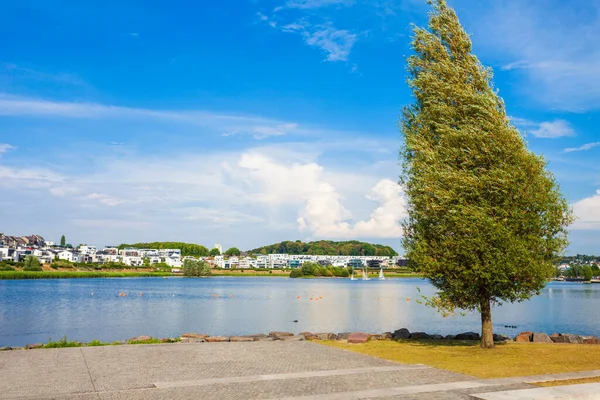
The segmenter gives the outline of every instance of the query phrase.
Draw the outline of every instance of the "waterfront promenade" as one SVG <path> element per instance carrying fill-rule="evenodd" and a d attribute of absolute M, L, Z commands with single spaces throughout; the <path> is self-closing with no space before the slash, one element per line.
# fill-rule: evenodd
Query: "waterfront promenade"
<path fill-rule="evenodd" d="M 481 398 L 494 399 L 487 394 L 502 396 L 502 391 L 533 388 L 522 378 L 484 380 L 420 365 L 404 365 L 308 342 L 270 342 L 190 344 L 139 345 L 7 351 L 0 353 L 0 399 L 66 399 L 71 400 L 104 399 L 284 399 L 288 400 L 381 399 L 469 399 L 477 393 Z"/>

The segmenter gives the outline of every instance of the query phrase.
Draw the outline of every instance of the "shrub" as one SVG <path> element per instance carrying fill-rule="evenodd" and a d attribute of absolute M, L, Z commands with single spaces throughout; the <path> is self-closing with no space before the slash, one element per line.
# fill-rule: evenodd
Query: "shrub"
<path fill-rule="evenodd" d="M 9 264 L 2 262 L 0 262 L 0 271 L 14 271 L 14 268 L 9 265 Z"/>
<path fill-rule="evenodd" d="M 184 276 L 198 277 L 205 276 L 209 276 L 211 273 L 210 265 L 206 262 L 202 260 L 196 260 L 186 259 L 183 264 Z"/>
<path fill-rule="evenodd" d="M 54 342 L 50 338 L 47 344 L 44 345 L 43 348 L 62 348 L 75 347 L 79 347 L 83 346 L 83 344 L 79 342 L 75 341 L 68 341 L 66 335 L 63 338 L 58 341 Z"/>
<path fill-rule="evenodd" d="M 29 255 L 25 259 L 24 265 L 23 268 L 24 271 L 42 271 L 41 265 L 37 257 Z"/>
<path fill-rule="evenodd" d="M 292 278 L 296 278 L 303 277 L 304 275 L 302 269 L 293 269 L 290 273 L 289 277 Z"/>

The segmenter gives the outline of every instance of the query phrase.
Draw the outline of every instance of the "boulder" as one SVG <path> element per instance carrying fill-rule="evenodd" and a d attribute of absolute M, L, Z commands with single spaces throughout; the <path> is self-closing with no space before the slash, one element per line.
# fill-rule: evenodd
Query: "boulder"
<path fill-rule="evenodd" d="M 299 334 L 300 336 L 304 336 L 305 338 L 310 337 L 315 335 L 311 332 L 300 332 Z"/>
<path fill-rule="evenodd" d="M 314 334 L 318 340 L 324 340 L 322 341 L 333 340 L 337 340 L 338 338 L 336 334 L 334 333 L 318 333 Z"/>
<path fill-rule="evenodd" d="M 480 335 L 478 333 L 472 332 L 464 332 L 466 333 L 461 333 L 455 336 L 455 340 L 478 340 L 480 339 Z"/>
<path fill-rule="evenodd" d="M 569 343 L 580 344 L 584 343 L 584 337 L 577 335 L 565 333 L 560 333 L 558 334 L 552 334 L 550 337 L 551 340 L 556 343 Z"/>
<path fill-rule="evenodd" d="M 259 341 L 269 339 L 267 340 L 272 340 L 274 339 L 264 334 L 252 334 L 250 335 L 244 335 L 244 337 L 247 337 L 251 338 L 255 341 Z"/>
<path fill-rule="evenodd" d="M 8 346 L 6 347 L 0 347 L 0 351 L 9 351 L 13 350 L 13 348 Z"/>
<path fill-rule="evenodd" d="M 232 342 L 254 342 L 254 338 L 250 337 L 238 336 L 232 336 L 229 341 Z"/>
<path fill-rule="evenodd" d="M 436 340 L 443 340 L 444 338 L 445 337 L 439 334 L 433 334 L 432 336 L 431 334 L 431 339 Z"/>
<path fill-rule="evenodd" d="M 508 336 L 500 334 L 493 334 L 493 340 L 496 342 L 502 342 L 513 341 Z"/>
<path fill-rule="evenodd" d="M 455 340 L 456 336 L 451 334 L 447 335 L 445 337 L 446 340 Z"/>
<path fill-rule="evenodd" d="M 349 332 L 342 332 L 344 333 L 339 333 L 337 334 L 338 340 L 347 340 L 351 333 Z"/>
<path fill-rule="evenodd" d="M 152 337 L 144 335 L 140 335 L 140 336 L 130 338 L 128 341 L 130 342 L 134 342 L 147 341 L 152 340 Z"/>
<path fill-rule="evenodd" d="M 596 338 L 598 337 L 590 336 L 585 336 L 587 337 L 583 337 L 583 343 L 586 344 L 600 344 L 600 339 Z"/>
<path fill-rule="evenodd" d="M 182 338 L 181 341 L 181 343 L 187 344 L 191 344 L 202 343 L 206 342 L 206 339 L 204 338 L 197 338 L 199 339 L 191 338 Z"/>
<path fill-rule="evenodd" d="M 531 341 L 531 337 L 533 334 L 533 332 L 523 332 L 519 334 L 514 338 L 515 343 L 516 342 L 520 342 L 519 343 L 525 342 L 529 342 Z"/>
<path fill-rule="evenodd" d="M 424 332 L 414 332 L 412 333 L 411 334 L 410 339 L 418 340 L 427 339 L 431 339 L 431 336 L 428 334 Z"/>
<path fill-rule="evenodd" d="M 550 335 L 550 339 L 555 343 L 565 343 L 565 338 L 559 334 L 557 333 L 553 333 L 555 334 Z"/>
<path fill-rule="evenodd" d="M 405 339 L 409 339 L 411 336 L 411 334 L 409 330 L 405 328 L 402 328 L 393 332 L 392 337 L 394 340 Z"/>
<path fill-rule="evenodd" d="M 348 343 L 366 343 L 369 341 L 370 335 L 366 333 L 359 332 L 350 334 L 347 340 Z"/>
<path fill-rule="evenodd" d="M 42 348 L 44 344 L 38 343 L 35 344 L 27 344 L 25 347 L 25 349 L 33 349 Z"/>
<path fill-rule="evenodd" d="M 393 335 L 391 332 L 385 332 L 381 334 L 381 335 L 384 341 L 385 340 L 391 340 Z"/>
<path fill-rule="evenodd" d="M 207 342 L 211 342 L 209 343 L 216 342 L 229 342 L 229 337 L 219 336 L 211 336 L 204 339 Z"/>
<path fill-rule="evenodd" d="M 305 340 L 303 336 L 297 336 L 294 335 L 290 336 L 281 336 L 279 340 L 288 341 L 303 341 Z"/>
<path fill-rule="evenodd" d="M 187 338 L 192 339 L 204 339 L 210 336 L 211 335 L 206 334 L 192 333 L 183 333 L 185 334 L 181 335 L 181 339 Z"/>
<path fill-rule="evenodd" d="M 279 339 L 286 336 L 294 336 L 294 334 L 290 332 L 279 332 L 275 331 L 269 333 L 268 336 L 273 337 Z"/>
<path fill-rule="evenodd" d="M 534 332 L 532 335 L 531 341 L 535 343 L 554 343 L 550 337 L 547 334 L 543 333 Z"/>

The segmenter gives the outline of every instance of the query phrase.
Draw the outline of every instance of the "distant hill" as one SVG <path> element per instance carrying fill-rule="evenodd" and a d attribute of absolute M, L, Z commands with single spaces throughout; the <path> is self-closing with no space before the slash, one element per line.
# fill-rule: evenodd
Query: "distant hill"
<path fill-rule="evenodd" d="M 352 255 L 359 256 L 363 255 L 390 256 L 397 256 L 398 254 L 392 247 L 357 241 L 343 241 L 337 242 L 324 240 L 305 243 L 298 240 L 296 241 L 287 241 L 257 248 L 248 251 L 249 254 L 271 254 L 276 253 L 280 254 L 335 255 Z"/>
<path fill-rule="evenodd" d="M 120 249 L 128 248 L 147 249 L 181 249 L 182 255 L 183 256 L 205 257 L 209 255 L 209 250 L 204 246 L 196 244 L 192 244 L 180 242 L 154 242 L 150 243 L 144 243 L 126 244 L 122 244 L 117 247 Z"/>

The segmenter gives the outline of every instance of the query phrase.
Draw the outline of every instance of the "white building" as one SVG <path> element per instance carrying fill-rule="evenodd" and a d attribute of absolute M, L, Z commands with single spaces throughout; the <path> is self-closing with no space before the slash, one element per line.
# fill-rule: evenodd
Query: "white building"
<path fill-rule="evenodd" d="M 257 262 L 256 264 L 256 259 L 255 259 L 251 257 L 246 257 L 239 259 L 238 269 L 239 268 L 243 269 L 250 268 L 256 268 Z"/>
<path fill-rule="evenodd" d="M 96 247 L 94 246 L 82 245 L 78 247 L 78 251 L 82 254 L 84 255 L 88 255 L 93 256 L 97 251 Z"/>
<path fill-rule="evenodd" d="M 63 260 L 75 263 L 80 262 L 82 258 L 80 253 L 76 251 L 68 250 L 64 250 L 57 253 L 57 257 L 61 260 Z"/>

